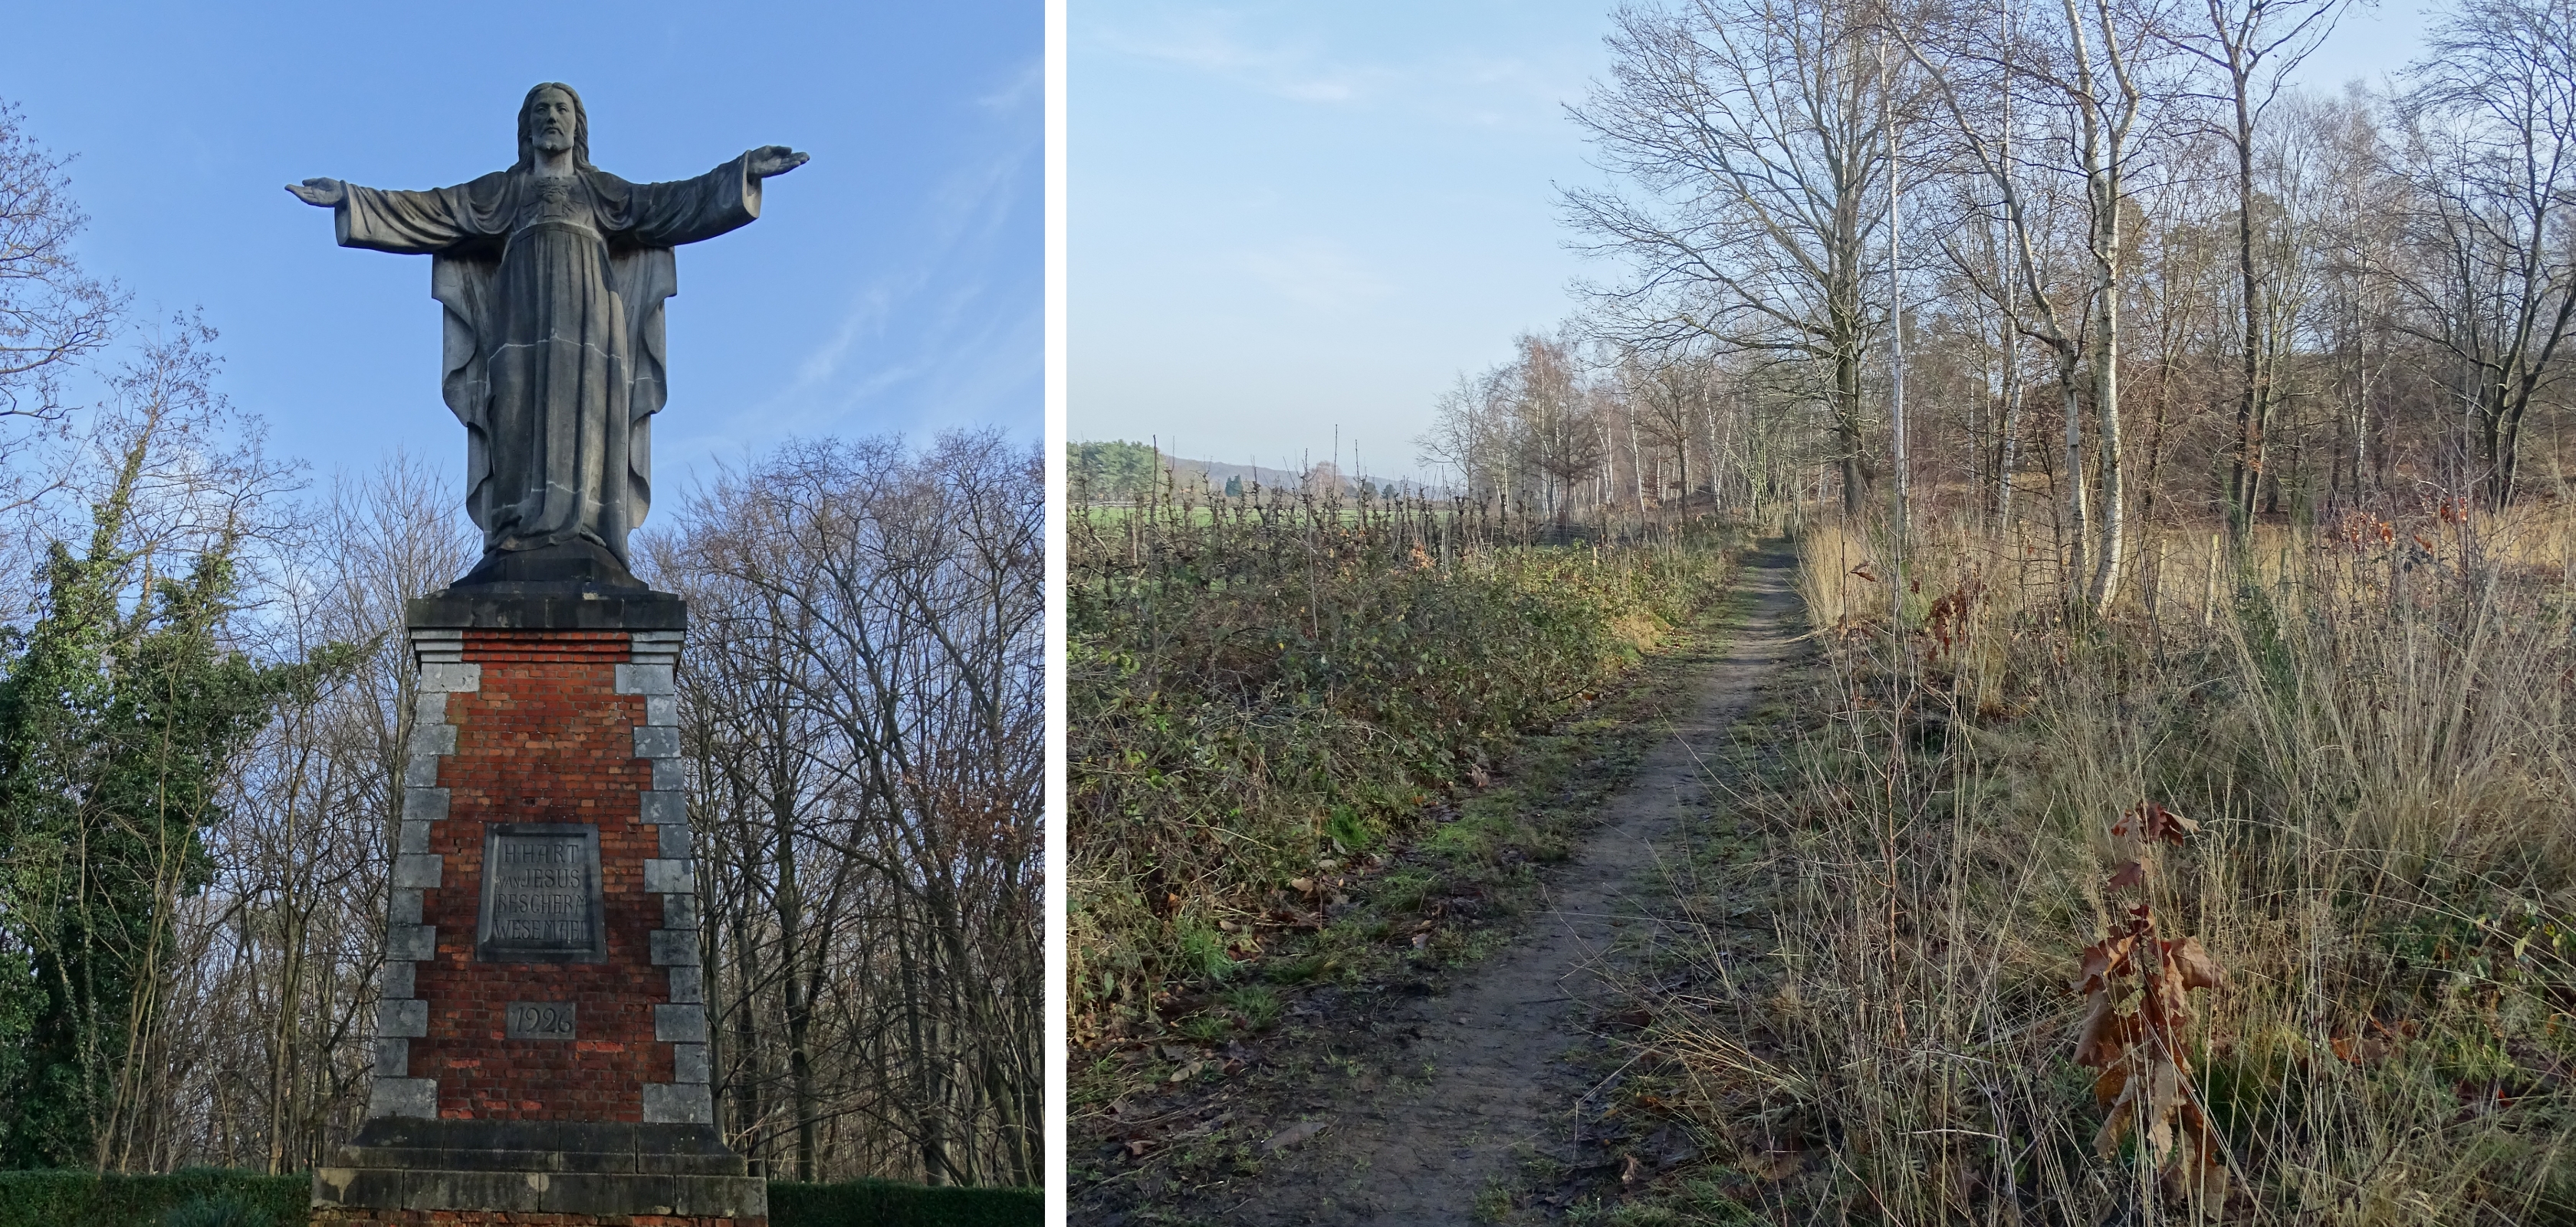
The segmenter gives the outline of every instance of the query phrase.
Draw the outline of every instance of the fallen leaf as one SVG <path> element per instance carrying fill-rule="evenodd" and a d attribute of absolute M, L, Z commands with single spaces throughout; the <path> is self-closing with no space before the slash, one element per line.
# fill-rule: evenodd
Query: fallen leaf
<path fill-rule="evenodd" d="M 1626 1156 L 1620 1176 L 1621 1184 L 1625 1187 L 1633 1189 L 1641 1184 L 1651 1175 L 1651 1171 L 1639 1157 L 1633 1153 Z"/>
<path fill-rule="evenodd" d="M 2223 988 L 2226 981 L 2225 972 L 2195 937 L 2186 937 L 2177 942 L 2166 942 L 2164 953 L 2171 966 L 2178 971 L 2185 987 L 2191 989 Z"/>

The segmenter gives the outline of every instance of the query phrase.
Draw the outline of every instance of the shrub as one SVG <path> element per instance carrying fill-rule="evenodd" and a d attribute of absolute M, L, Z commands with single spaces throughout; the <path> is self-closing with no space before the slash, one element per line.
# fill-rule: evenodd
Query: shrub
<path fill-rule="evenodd" d="M 160 1227 L 276 1227 L 278 1217 L 269 1210 L 230 1193 L 191 1199 L 166 1212 L 160 1219 Z"/>
<path fill-rule="evenodd" d="M 1520 520 L 1491 519 L 1473 504 L 1314 500 L 1163 502 L 1077 514 L 1070 535 L 1068 720 L 1075 1039 L 1096 1033 L 1104 1015 L 1144 1007 L 1171 985 L 1220 981 L 1270 909 L 1266 897 L 1318 869 L 1318 859 L 1363 853 L 1403 839 L 1427 800 L 1482 774 L 1523 732 L 1546 727 L 1589 698 L 1723 587 L 1730 544 L 1717 532 L 1617 540 L 1575 539 Z"/>
<path fill-rule="evenodd" d="M 307 1221 L 311 1179 L 307 1174 L 272 1176 L 228 1169 L 192 1168 L 165 1174 L 97 1175 L 88 1171 L 55 1169 L 0 1171 L 0 1227 L 299 1227 Z"/>
<path fill-rule="evenodd" d="M 1037 1189 L 933 1187 L 872 1180 L 824 1184 L 773 1182 L 769 1185 L 770 1227 L 1033 1227 L 1043 1220 L 1043 1197 Z"/>

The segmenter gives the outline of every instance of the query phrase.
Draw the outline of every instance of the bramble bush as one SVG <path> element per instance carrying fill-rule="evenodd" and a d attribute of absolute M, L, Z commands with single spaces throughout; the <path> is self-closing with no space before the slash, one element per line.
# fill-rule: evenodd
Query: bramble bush
<path fill-rule="evenodd" d="M 1070 540 L 1068 711 L 1074 1010 L 1077 1039 L 1094 1029 L 1102 1011 L 1143 1007 L 1176 983 L 1220 979 L 1240 954 L 1263 895 L 1315 869 L 1318 856 L 1349 855 L 1400 840 L 1427 800 L 1482 776 L 1518 733 L 1544 727 L 1605 686 L 1723 587 L 1729 556 L 1718 530 L 1587 536 L 1465 502 L 1254 498 L 1089 509 L 1075 515 Z"/>

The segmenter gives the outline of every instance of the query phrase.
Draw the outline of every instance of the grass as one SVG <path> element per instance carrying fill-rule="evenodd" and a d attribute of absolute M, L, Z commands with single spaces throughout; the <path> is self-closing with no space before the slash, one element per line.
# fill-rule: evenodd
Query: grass
<path fill-rule="evenodd" d="M 1377 1003 L 1432 991 L 1452 970 L 1475 964 L 1508 939 L 1514 918 L 1536 900 L 1543 867 L 1566 856 L 1665 728 L 1672 704 L 1720 645 L 1716 630 L 1739 536 L 1712 528 L 1680 540 L 1522 545 L 1517 527 L 1468 550 L 1453 540 L 1449 573 L 1413 562 L 1396 576 L 1424 606 L 1489 602 L 1449 633 L 1495 638 L 1566 634 L 1593 653 L 1584 671 L 1563 674 L 1554 697 L 1530 704 L 1444 770 L 1467 776 L 1418 783 L 1424 801 L 1374 810 L 1302 796 L 1321 834 L 1297 858 L 1248 877 L 1249 906 L 1212 891 L 1152 926 L 1096 931 L 1082 958 L 1096 969 L 1108 957 L 1162 958 L 1166 976 L 1151 995 L 1092 1001 L 1077 1030 L 1071 1093 L 1076 1141 L 1071 1173 L 1077 1207 L 1145 1222 L 1203 1222 L 1241 1199 L 1215 1193 L 1257 1176 L 1273 1159 L 1266 1140 L 1309 1109 L 1314 1095 L 1390 1095 L 1438 1072 L 1370 1039 Z M 1171 953 L 1190 930 L 1222 934 L 1230 943 L 1226 967 L 1197 969 Z M 1593 623 L 1550 624 L 1548 610 L 1520 602 L 1533 576 L 1581 577 L 1614 576 L 1540 586 L 1547 600 L 1570 601 Z M 1241 612 L 1176 609 L 1164 625 L 1203 630 Z M 1359 819 L 1370 836 L 1333 840 L 1330 824 Z M 1439 696 L 1476 679 L 1436 678 L 1422 693 Z M 1355 567 L 1340 578 L 1353 586 L 1390 583 Z M 1637 593 L 1657 603 L 1604 601 L 1602 590 Z M 1093 872 L 1090 889 L 1113 895 L 1119 883 Z"/>
<path fill-rule="evenodd" d="M 1076 519 L 1069 552 L 1072 1034 L 1076 1045 L 1191 1026 L 1202 1043 L 1217 1038 L 1217 1010 L 1257 1029 L 1253 1014 L 1215 996 L 1254 966 L 1275 985 L 1354 977 L 1387 955 L 1435 959 L 1465 956 L 1473 939 L 1437 925 L 1395 934 L 1393 915 L 1442 906 L 1431 896 L 1468 860 L 1502 873 L 1565 854 L 1565 837 L 1524 821 L 1508 800 L 1475 795 L 1506 757 L 1549 734 L 1581 737 L 1583 713 L 1724 588 L 1734 542 L 1723 530 L 1587 537 L 1454 504 L 1222 501 L 1210 506 L 1181 499 Z M 1399 865 L 1418 850 L 1450 868 Z M 1397 905 L 1354 909 L 1357 894 Z"/>
<path fill-rule="evenodd" d="M 2249 1221 L 2311 1224 L 2576 1223 L 2576 738 L 2576 534 L 2556 509 L 2471 517 L 2437 506 L 2315 530 L 2269 530 L 2236 555 L 2208 552 L 2206 531 L 2148 540 L 2130 592 L 2109 619 L 2065 618 L 2048 546 L 1952 528 L 1919 538 L 1900 648 L 1889 643 L 1886 587 L 1854 574 L 1874 543 L 1825 526 L 1802 538 L 1803 588 L 1823 645 L 1816 666 L 1746 729 L 1734 798 L 1711 816 L 1628 991 L 1653 1022 L 1621 1045 L 1624 1109 L 1691 1128 L 1704 1150 L 1622 1213 L 1733 1206 L 1760 1220 L 1912 1223 Z M 2076 1063 L 2078 960 L 2145 904 L 2161 939 L 2197 938 L 2226 975 L 2224 986 L 2194 993 L 2174 1054 L 2183 1076 L 2140 1122 L 2205 1111 L 2218 1174 L 2204 1187 L 2165 1177 L 2177 1141 L 2131 1135 L 2107 1146 L 2104 1070 Z M 2110 884 L 2124 857 L 2110 824 L 2146 801 L 2198 820 L 2199 832 L 2150 856 L 2139 887 Z"/>

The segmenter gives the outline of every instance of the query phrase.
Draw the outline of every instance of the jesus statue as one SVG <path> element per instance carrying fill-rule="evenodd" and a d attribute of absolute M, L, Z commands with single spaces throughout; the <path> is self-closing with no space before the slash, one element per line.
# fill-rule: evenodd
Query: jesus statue
<path fill-rule="evenodd" d="M 663 304 L 677 290 L 673 247 L 725 234 L 758 218 L 763 180 L 805 164 L 809 156 L 780 145 L 756 148 L 693 179 L 638 185 L 595 168 L 589 161 L 586 112 L 570 86 L 547 82 L 530 89 L 519 112 L 517 163 L 459 186 L 420 191 L 381 190 L 316 177 L 285 189 L 310 205 L 333 208 L 339 245 L 432 257 L 432 297 L 444 307 L 442 396 L 468 431 L 466 508 L 484 534 L 485 557 L 462 582 L 576 582 L 633 588 L 626 538 L 645 517 L 650 501 L 649 419 L 666 401 Z"/>

